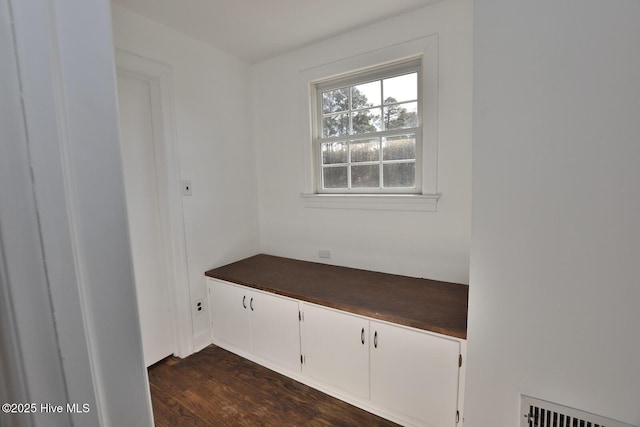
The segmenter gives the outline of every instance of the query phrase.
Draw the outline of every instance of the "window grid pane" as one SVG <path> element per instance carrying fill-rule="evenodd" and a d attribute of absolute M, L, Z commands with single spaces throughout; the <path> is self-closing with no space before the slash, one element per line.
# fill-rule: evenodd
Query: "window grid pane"
<path fill-rule="evenodd" d="M 355 85 L 350 87 L 352 100 L 351 101 L 351 110 L 365 109 L 367 108 L 381 105 L 381 99 L 382 95 L 381 88 L 381 80 L 376 80 L 371 82 Z"/>
<path fill-rule="evenodd" d="M 373 80 L 368 80 L 322 91 L 318 106 L 320 110 L 320 136 L 318 140 L 321 166 L 321 189 L 350 191 L 384 189 L 407 189 L 416 188 L 417 136 L 422 131 L 419 125 L 418 72 L 412 71 Z M 349 135 L 357 135 L 358 139 L 336 140 Z"/>
<path fill-rule="evenodd" d="M 321 147 L 322 155 L 322 165 L 341 163 L 347 163 L 348 159 L 348 150 L 347 152 L 348 143 L 345 141 L 341 141 L 337 142 L 327 143 L 322 143 Z"/>
<path fill-rule="evenodd" d="M 382 130 L 381 113 L 380 108 L 371 108 L 373 109 L 359 110 L 351 113 L 351 134 L 364 134 L 376 132 Z"/>
<path fill-rule="evenodd" d="M 383 160 L 387 161 L 388 160 L 415 159 L 416 157 L 416 134 L 405 134 L 407 135 L 390 136 L 382 138 L 382 148 Z"/>
<path fill-rule="evenodd" d="M 416 127 L 418 122 L 417 117 L 417 102 L 410 102 L 406 103 L 394 104 L 387 106 L 385 106 L 383 110 L 383 124 L 385 129 L 387 130 Z"/>
<path fill-rule="evenodd" d="M 341 88 L 337 89 L 323 92 L 322 97 L 322 110 L 323 114 L 327 114 L 332 113 L 348 110 L 349 102 L 348 92 L 348 88 Z"/>
<path fill-rule="evenodd" d="M 409 163 L 391 163 L 383 165 L 383 180 L 385 188 L 408 188 L 415 187 L 415 162 Z"/>
<path fill-rule="evenodd" d="M 349 189 L 378 188 L 382 189 L 397 188 L 415 188 L 416 184 L 415 175 L 415 134 L 409 134 L 378 139 L 352 140 L 330 143 L 322 143 L 323 164 L 322 169 L 322 189 Z"/>
<path fill-rule="evenodd" d="M 351 188 L 380 188 L 380 169 L 379 164 L 360 164 L 350 166 L 351 176 Z"/>
<path fill-rule="evenodd" d="M 348 179 L 347 166 L 339 166 L 337 167 L 323 167 L 323 188 L 330 189 L 348 189 Z"/>
<path fill-rule="evenodd" d="M 361 134 L 385 130 L 416 127 L 418 114 L 417 95 L 417 72 L 392 77 L 322 92 L 322 137 L 327 137 L 351 134 Z M 384 104 L 383 110 L 369 107 L 377 107 Z"/>
<path fill-rule="evenodd" d="M 365 162 L 378 162 L 380 159 L 380 138 L 374 139 L 351 141 L 349 144 L 350 162 L 354 163 Z"/>
<path fill-rule="evenodd" d="M 383 80 L 383 90 L 384 104 L 412 101 L 416 101 L 418 97 L 417 94 L 417 73 L 416 72 L 388 78 Z"/>

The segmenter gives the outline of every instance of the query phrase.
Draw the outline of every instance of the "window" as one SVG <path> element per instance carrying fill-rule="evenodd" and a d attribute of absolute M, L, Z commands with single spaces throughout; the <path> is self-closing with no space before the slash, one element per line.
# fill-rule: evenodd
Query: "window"
<path fill-rule="evenodd" d="M 315 117 L 313 133 L 314 157 L 316 173 L 316 193 L 421 193 L 422 173 L 422 140 L 421 57 L 315 83 Z"/>
<path fill-rule="evenodd" d="M 438 161 L 439 85 L 438 34 L 431 35 L 360 52 L 354 51 L 340 59 L 314 65 L 300 70 L 298 85 L 300 106 L 305 105 L 309 108 L 298 108 L 294 113 L 302 124 L 303 177 L 300 199 L 306 208 L 436 212 L 441 195 L 438 191 Z M 416 73 L 416 98 L 396 97 L 396 102 L 385 104 L 384 100 L 389 97 L 389 87 L 383 88 L 384 80 Z M 384 112 L 393 113 L 393 106 L 406 108 L 403 117 L 412 112 L 407 106 L 415 101 L 415 125 L 401 125 L 402 121 L 385 120 Z M 362 90 L 367 99 L 368 106 L 359 108 L 352 105 L 352 87 Z M 415 153 L 399 155 L 393 158 L 394 151 L 388 148 L 395 142 L 395 146 L 415 148 Z M 373 82 L 379 82 L 380 96 L 368 94 L 361 86 Z M 334 92 L 327 95 L 336 98 L 333 106 L 328 98 L 323 111 L 323 92 Z M 405 173 L 396 178 L 392 173 L 399 170 Z M 322 128 L 327 118 L 327 134 Z M 345 97 L 340 105 L 338 96 Z M 352 120 L 357 115 L 355 129 Z M 334 187 L 328 186 L 334 177 Z"/>

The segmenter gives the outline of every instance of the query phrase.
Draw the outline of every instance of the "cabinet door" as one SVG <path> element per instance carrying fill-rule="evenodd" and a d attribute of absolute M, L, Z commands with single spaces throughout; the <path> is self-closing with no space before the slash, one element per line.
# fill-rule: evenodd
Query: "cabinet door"
<path fill-rule="evenodd" d="M 266 293 L 253 291 L 250 295 L 249 306 L 251 313 L 251 340 L 253 353 L 291 371 L 300 371 L 300 338 L 298 312 L 298 302 L 293 300 Z"/>
<path fill-rule="evenodd" d="M 250 299 L 248 290 L 228 283 L 213 279 L 209 279 L 210 290 L 210 307 L 212 330 L 212 334 L 215 339 L 231 345 L 242 350 L 250 351 L 250 310 L 249 305 Z"/>
<path fill-rule="evenodd" d="M 371 400 L 382 406 L 411 417 L 428 426 L 439 427 L 455 427 L 457 407 L 460 343 L 454 340 L 383 323 L 371 321 Z"/>
<path fill-rule="evenodd" d="M 314 305 L 302 304 L 303 318 L 301 325 L 301 337 L 302 351 L 304 358 L 303 370 L 305 374 L 325 384 L 333 386 L 363 398 L 369 398 L 369 321 L 360 317 L 319 307 Z"/>

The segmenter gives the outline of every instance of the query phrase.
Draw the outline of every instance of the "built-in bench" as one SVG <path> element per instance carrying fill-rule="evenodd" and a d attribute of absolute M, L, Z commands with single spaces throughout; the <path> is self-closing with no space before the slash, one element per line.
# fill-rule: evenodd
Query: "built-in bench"
<path fill-rule="evenodd" d="M 212 339 L 215 344 L 362 408 L 405 425 L 431 425 L 456 427 L 461 419 L 464 378 L 463 358 L 466 351 L 466 333 L 468 289 L 466 285 L 368 271 L 260 254 L 207 272 Z"/>

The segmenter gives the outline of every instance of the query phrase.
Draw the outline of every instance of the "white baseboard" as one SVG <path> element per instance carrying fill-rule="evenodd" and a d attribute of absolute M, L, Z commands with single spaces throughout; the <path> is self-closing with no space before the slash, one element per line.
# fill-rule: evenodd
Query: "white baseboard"
<path fill-rule="evenodd" d="M 208 346 L 212 343 L 210 332 L 209 330 L 205 330 L 194 335 L 193 346 L 193 353 L 196 353 L 202 350 Z"/>

